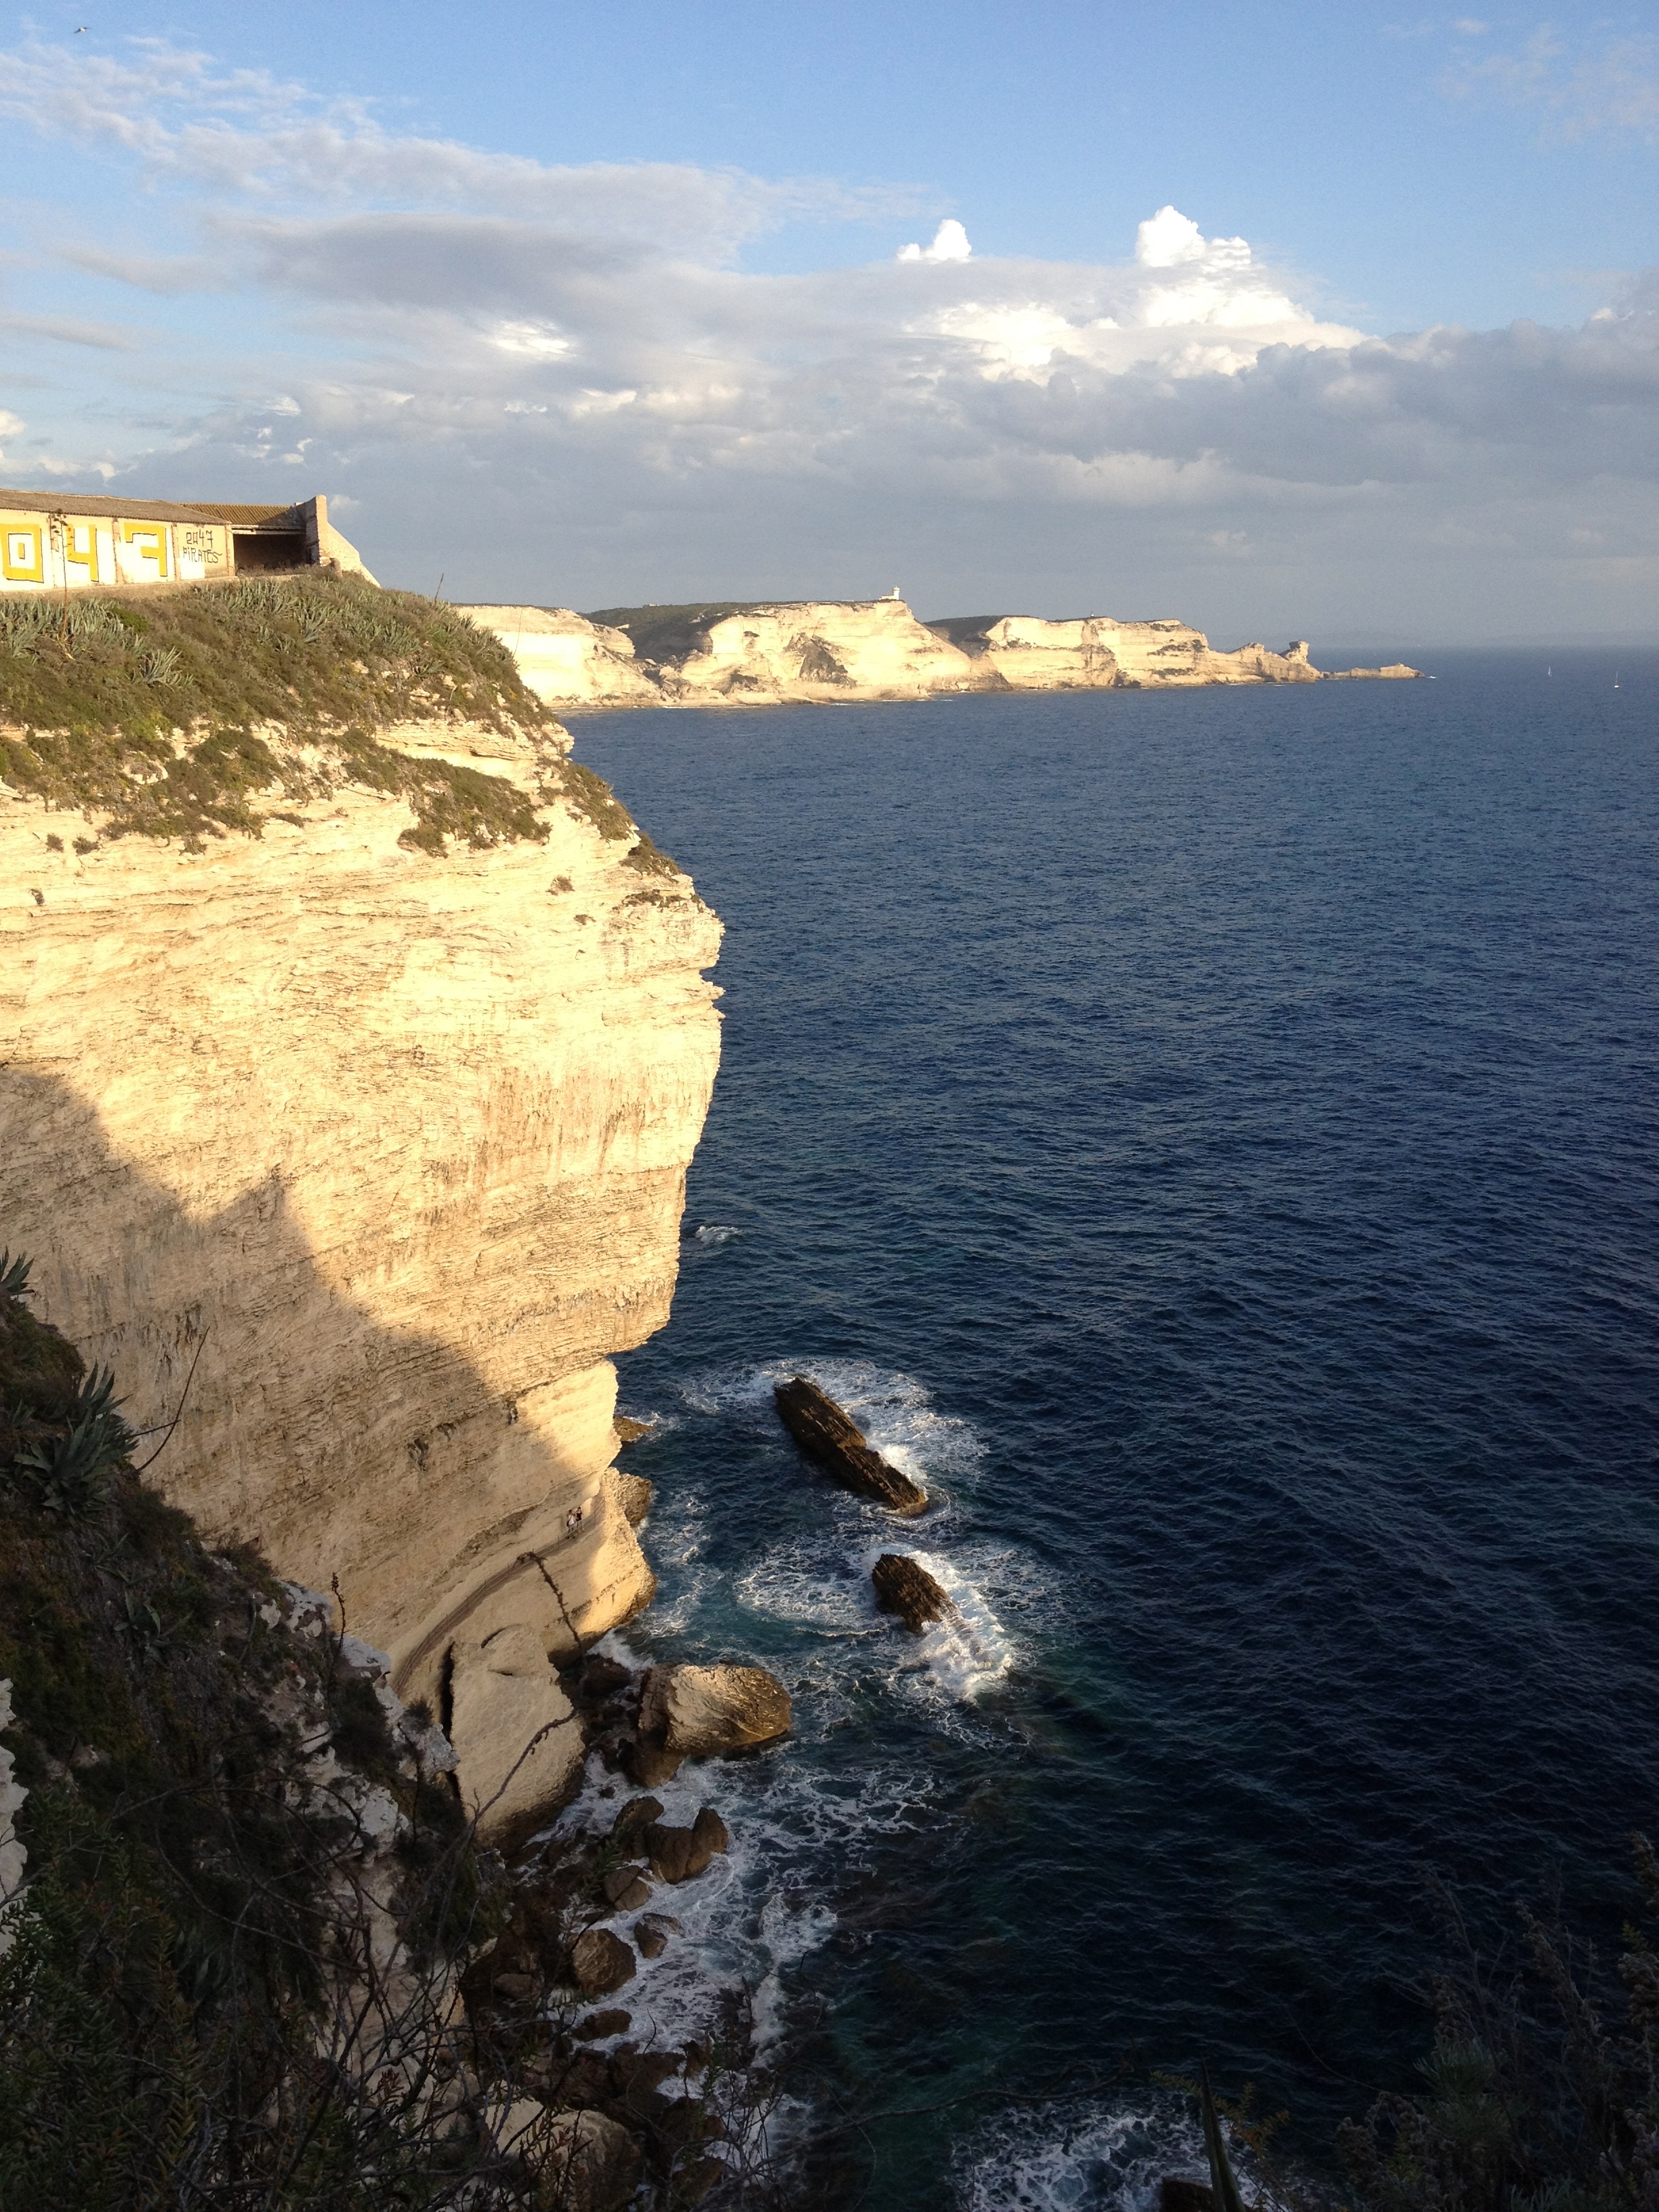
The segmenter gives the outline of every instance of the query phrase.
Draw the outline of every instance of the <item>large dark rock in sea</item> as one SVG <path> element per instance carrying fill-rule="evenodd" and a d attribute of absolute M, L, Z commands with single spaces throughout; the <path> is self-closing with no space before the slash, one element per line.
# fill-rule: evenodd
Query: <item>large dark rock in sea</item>
<path fill-rule="evenodd" d="M 955 1610 L 951 1599 L 935 1579 L 911 1557 L 884 1553 L 871 1571 L 879 1609 L 898 1615 L 911 1631 L 920 1633 L 926 1626 Z"/>
<path fill-rule="evenodd" d="M 571 1948 L 570 1960 L 572 1978 L 582 1994 L 590 1997 L 613 1993 L 635 1976 L 635 1957 L 630 1947 L 612 1931 L 594 1927 L 579 1936 Z"/>
<path fill-rule="evenodd" d="M 863 1434 L 843 1409 L 808 1378 L 798 1376 L 775 1387 L 775 1399 L 780 1416 L 801 1449 L 844 1487 L 907 1516 L 927 1510 L 927 1493 L 867 1444 Z"/>

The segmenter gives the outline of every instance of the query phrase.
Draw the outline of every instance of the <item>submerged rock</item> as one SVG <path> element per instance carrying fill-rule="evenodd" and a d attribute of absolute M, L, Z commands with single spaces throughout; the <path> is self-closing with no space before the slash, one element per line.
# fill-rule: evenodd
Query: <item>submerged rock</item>
<path fill-rule="evenodd" d="M 575 2040 L 584 2042 L 595 2041 L 626 2033 L 631 2025 L 632 2016 L 628 2010 L 618 2008 L 605 2008 L 591 2013 L 577 2023 L 570 2032 Z"/>
<path fill-rule="evenodd" d="M 866 1443 L 864 1435 L 842 1408 L 807 1377 L 798 1376 L 775 1387 L 775 1401 L 781 1417 L 800 1448 L 844 1487 L 908 1517 L 927 1510 L 927 1493 Z"/>
<path fill-rule="evenodd" d="M 757 1667 L 678 1665 L 652 1668 L 646 1678 L 639 1718 L 641 1748 L 655 1741 L 674 1759 L 729 1753 L 787 1734 L 792 1721 L 791 1700 L 782 1684 L 767 1670 Z"/>
<path fill-rule="evenodd" d="M 908 1628 L 919 1634 L 927 1625 L 956 1610 L 951 1598 L 936 1580 L 909 1556 L 883 1553 L 871 1571 L 879 1609 L 900 1616 Z"/>

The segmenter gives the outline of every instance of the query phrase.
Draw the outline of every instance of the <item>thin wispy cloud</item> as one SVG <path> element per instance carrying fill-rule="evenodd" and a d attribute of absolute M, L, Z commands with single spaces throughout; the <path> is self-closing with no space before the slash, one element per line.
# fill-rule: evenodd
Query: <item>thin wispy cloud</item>
<path fill-rule="evenodd" d="M 1537 111 L 1551 134 L 1577 141 L 1599 135 L 1631 134 L 1650 143 L 1659 143 L 1659 38 L 1644 34 L 1605 38 L 1595 45 L 1548 24 L 1539 27 L 1516 49 L 1461 59 L 1443 79 L 1443 88 L 1453 98 L 1488 100 Z M 1459 23 L 1457 29 L 1488 27 Z"/>

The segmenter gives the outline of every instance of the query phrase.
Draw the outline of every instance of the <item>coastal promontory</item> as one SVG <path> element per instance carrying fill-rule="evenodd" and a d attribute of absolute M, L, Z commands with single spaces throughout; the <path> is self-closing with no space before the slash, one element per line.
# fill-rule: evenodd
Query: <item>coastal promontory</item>
<path fill-rule="evenodd" d="M 1218 651 L 1202 632 L 1176 618 L 1123 621 L 1104 616 L 1056 620 L 1020 614 L 920 620 L 896 594 L 863 602 L 725 602 L 609 609 L 587 617 L 568 610 L 479 605 L 466 611 L 507 644 L 527 686 L 553 708 L 569 712 L 643 706 L 749 706 L 921 700 L 978 692 L 1133 690 L 1318 682 L 1326 674 L 1376 678 L 1415 676 L 1408 666 L 1323 672 L 1312 665 L 1309 643 L 1297 639 L 1279 651 L 1257 643 Z"/>

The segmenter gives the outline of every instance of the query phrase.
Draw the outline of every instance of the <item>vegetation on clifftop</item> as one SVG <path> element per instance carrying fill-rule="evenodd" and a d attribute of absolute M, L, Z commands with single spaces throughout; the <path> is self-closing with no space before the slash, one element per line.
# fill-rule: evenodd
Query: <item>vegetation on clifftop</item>
<path fill-rule="evenodd" d="M 434 853 L 453 837 L 474 847 L 546 837 L 532 800 L 498 775 L 403 754 L 375 735 L 404 721 L 449 722 L 535 738 L 557 730 L 548 708 L 523 685 L 510 653 L 495 635 L 441 604 L 323 571 L 149 594 L 21 595 L 0 599 L 0 776 L 16 789 L 100 817 L 100 834 L 200 840 L 232 830 L 255 836 L 272 811 L 349 782 L 407 798 L 417 818 L 403 842 Z M 581 803 L 555 769 L 553 789 Z"/>

